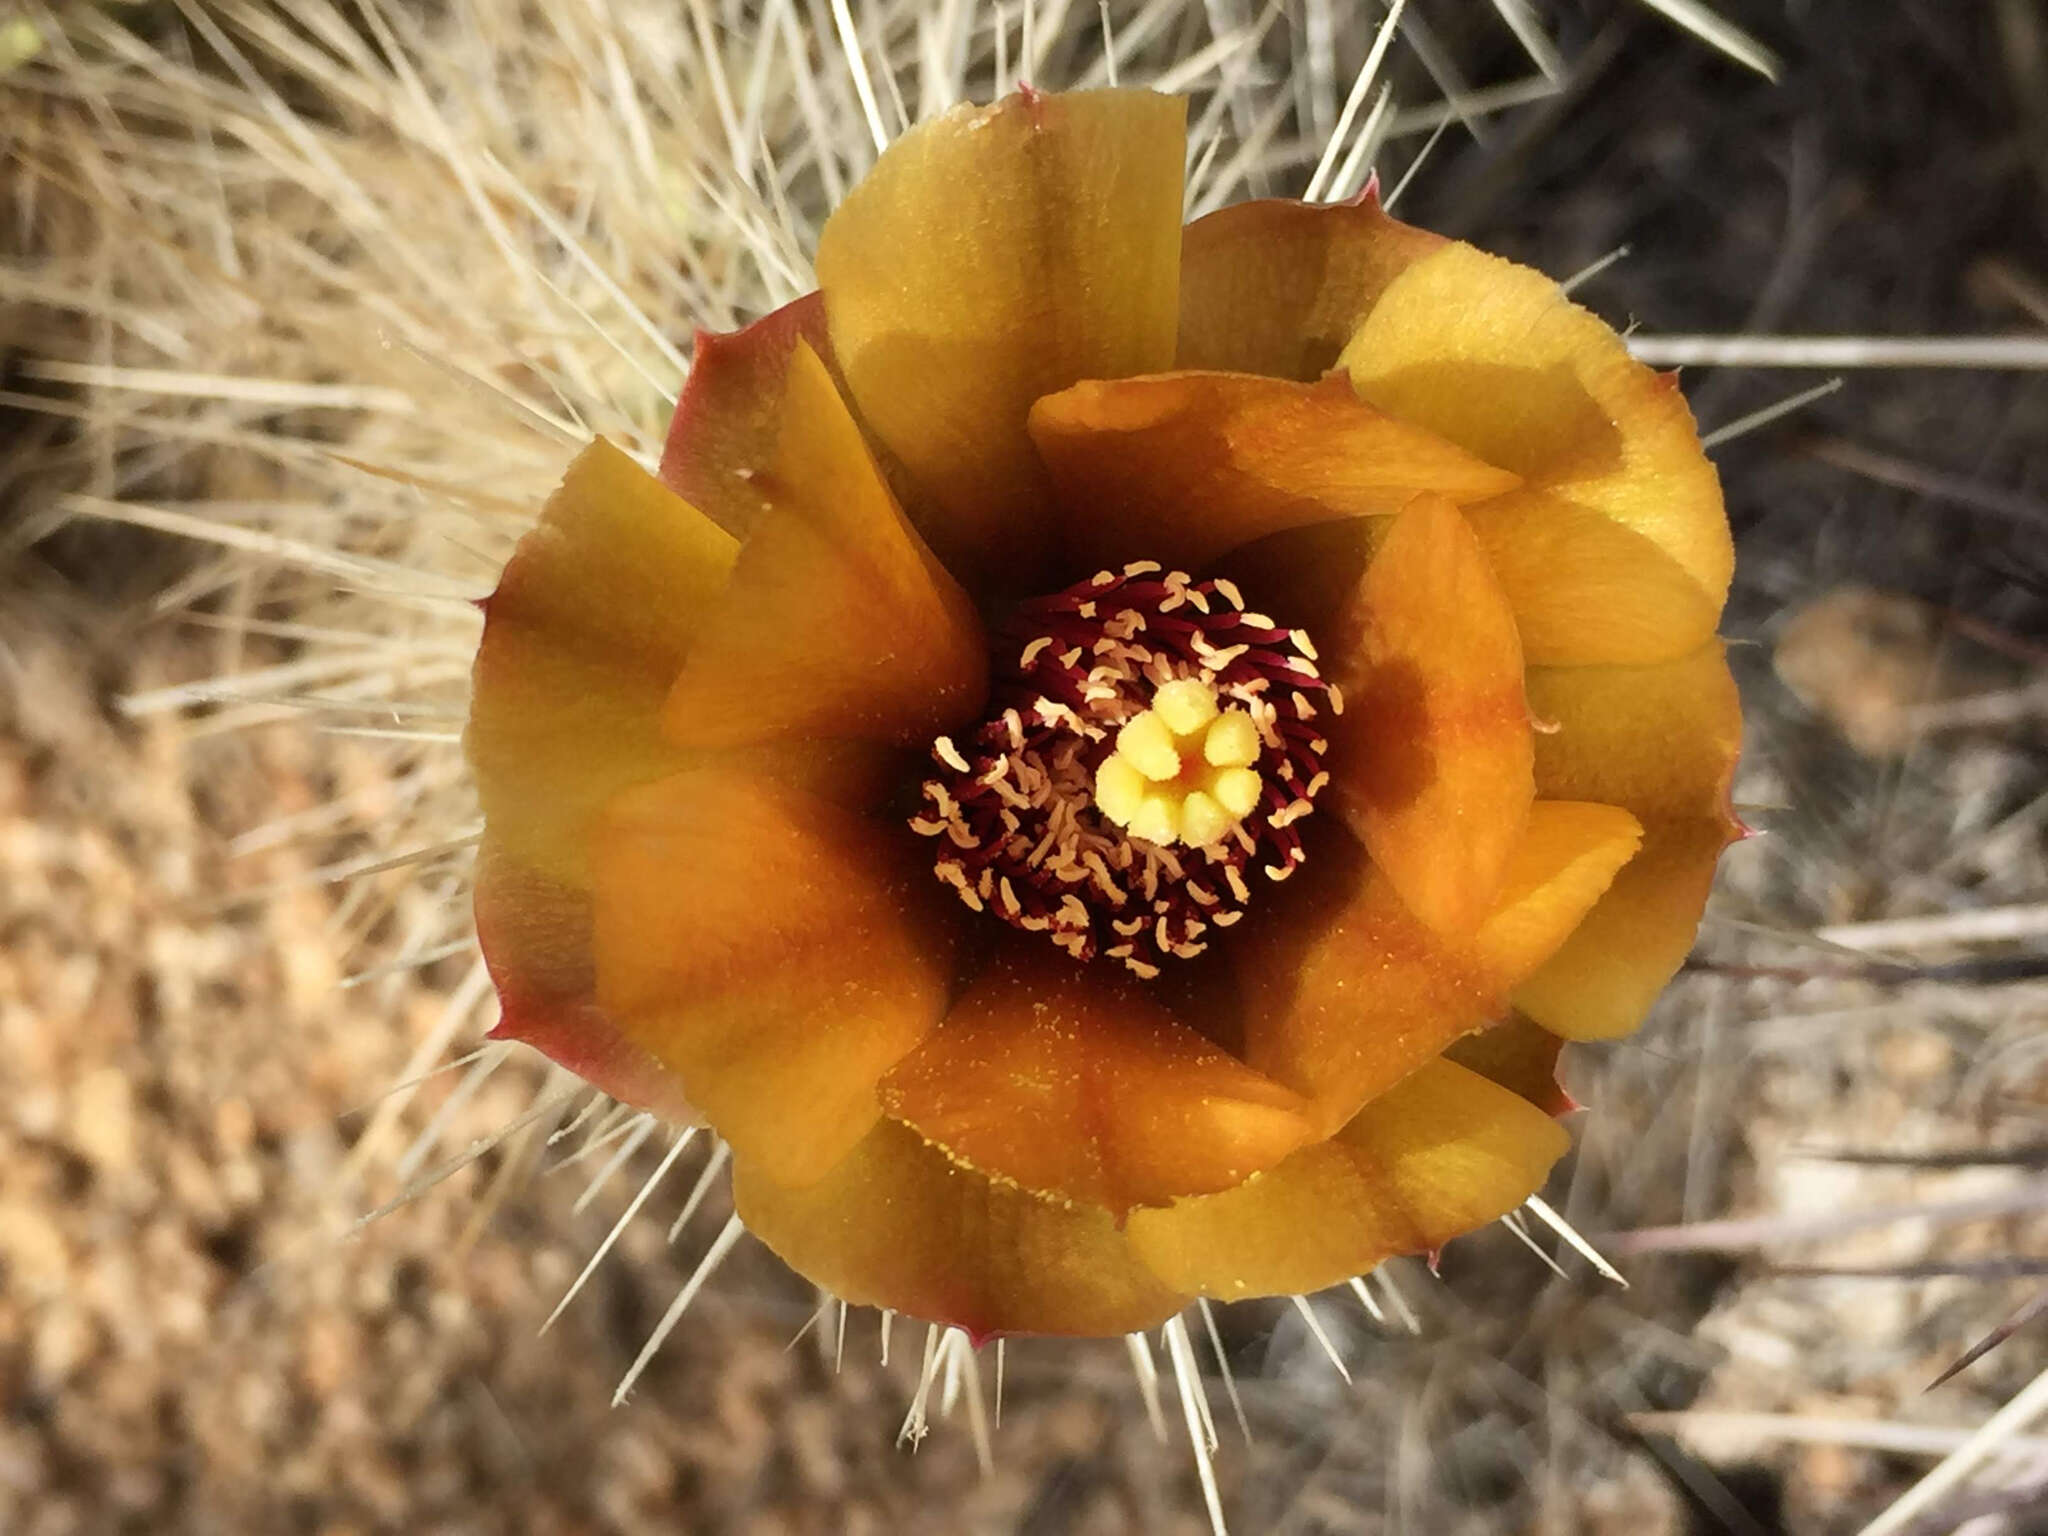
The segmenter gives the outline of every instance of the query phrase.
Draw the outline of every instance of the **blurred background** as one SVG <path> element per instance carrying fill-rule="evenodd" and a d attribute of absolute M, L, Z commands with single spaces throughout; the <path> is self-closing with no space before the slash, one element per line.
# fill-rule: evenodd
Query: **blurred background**
<path fill-rule="evenodd" d="M 933 1391 L 931 1435 L 898 1449 L 924 1338 L 900 1326 L 884 1366 L 873 1315 L 837 1324 L 764 1250 L 743 1243 L 619 1408 L 611 1395 L 730 1207 L 695 1153 L 621 1225 L 669 1140 L 649 1122 L 596 1113 L 554 1138 L 541 1063 L 475 1045 L 490 1016 L 462 896 L 473 814 L 456 746 L 478 594 L 584 430 L 654 444 L 696 324 L 724 328 L 804 289 L 815 225 L 897 123 L 1013 83 L 1158 82 L 1194 95 L 1193 208 L 1303 189 L 1340 132 L 1321 190 L 1347 194 L 1375 167 L 1402 216 L 1538 265 L 1651 348 L 1686 335 L 1926 337 L 1935 366 L 1873 368 L 1785 340 L 1767 367 L 1687 367 L 1685 389 L 1716 449 L 1742 558 L 1728 621 L 1751 741 L 1736 798 L 1758 836 L 1731 851 L 1693 961 L 1640 1037 L 1567 1055 L 1580 1144 L 1546 1194 L 1627 1277 L 1617 1286 L 1550 1236 L 1495 1229 L 1389 1273 L 1377 1320 L 1347 1294 L 1218 1313 L 1236 1392 L 1211 1379 L 1223 1504 L 1237 1532 L 1807 1532 L 2048 1530 L 2048 1433 L 2027 1400 L 1972 1440 L 2048 1363 L 2028 1326 L 1933 1392 L 1933 1379 L 2048 1283 L 2048 9 L 2037 0 L 1409 0 L 1371 88 L 1352 90 L 1386 13 L 1331 0 L 979 5 L 953 0 L 338 3 L 0 4 L 0 1468 L 0 1532 L 1197 1532 L 1210 1529 L 1173 1402 L 1161 1434 L 1123 1344 L 1011 1346 L 990 1467 L 980 1465 L 966 1392 Z M 541 1324 L 605 1243 L 611 1249 L 552 1328 Z"/>

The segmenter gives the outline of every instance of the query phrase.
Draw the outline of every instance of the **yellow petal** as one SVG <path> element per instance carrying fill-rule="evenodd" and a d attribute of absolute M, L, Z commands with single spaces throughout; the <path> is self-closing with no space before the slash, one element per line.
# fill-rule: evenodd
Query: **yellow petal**
<path fill-rule="evenodd" d="M 595 965 L 591 944 L 592 900 L 588 889 L 566 885 L 508 858 L 487 843 L 480 851 L 473 879 L 477 933 L 500 1001 L 501 1017 L 490 1038 L 521 1040 L 619 1101 L 680 1123 L 697 1118 L 674 1075 L 624 1034 L 596 1002 Z"/>
<path fill-rule="evenodd" d="M 1421 496 L 1397 517 L 1345 613 L 1320 637 L 1326 674 L 1342 689 L 1345 710 L 1329 722 L 1331 800 L 1410 908 L 1439 933 L 1468 934 L 1491 909 L 1501 892 L 1507 860 L 1521 838 L 1534 792 L 1530 725 L 1514 616 L 1477 541 L 1456 508 L 1439 496 Z"/>
<path fill-rule="evenodd" d="M 969 986 L 938 1030 L 894 1069 L 881 1085 L 885 1109 L 966 1166 L 1007 1183 L 1121 1216 L 1132 1207 L 1232 1187 L 1311 1140 L 1314 1132 L 1301 1097 L 1246 1067 L 1173 1018 L 1146 987 L 1119 971 L 1083 967 L 1041 943 L 1011 949 Z"/>
<path fill-rule="evenodd" d="M 604 813 L 593 850 L 597 1000 L 629 1039 L 669 1070 L 714 1127 L 769 1177 L 797 1181 L 819 1177 L 869 1131 L 880 1116 L 875 1083 L 940 1020 L 950 982 L 950 909 L 932 904 L 930 878 L 903 836 L 811 794 L 734 772 L 703 770 L 625 792 Z"/>
<path fill-rule="evenodd" d="M 1580 1040 L 1613 1038 L 1635 1030 L 1691 950 L 1719 857 L 1731 837 L 1724 825 L 1703 819 L 1649 822 L 1641 851 L 1617 874 L 1607 892 L 1553 957 L 1514 990 L 1514 1003 L 1545 1028 L 1565 1038 Z"/>
<path fill-rule="evenodd" d="M 583 884 L 583 843 L 591 816 L 617 789 L 673 770 L 677 757 L 659 735 L 659 707 L 704 613 L 733 566 L 737 542 L 601 438 L 579 455 L 533 529 L 522 539 L 486 607 L 464 747 L 474 770 L 490 847 L 556 879 Z"/>
<path fill-rule="evenodd" d="M 1112 566 L 1147 558 L 1194 572 L 1236 546 L 1278 531 L 1337 518 L 1395 513 L 1420 491 L 1434 491 L 1460 504 L 1498 496 L 1519 481 L 1421 428 L 1394 419 L 1361 402 L 1341 375 L 1310 385 L 1246 374 L 1174 373 L 1135 379 L 1084 382 L 1038 401 L 1030 413 L 1031 434 L 1058 490 L 1063 546 L 1078 564 Z"/>
<path fill-rule="evenodd" d="M 1237 203 L 1190 223 L 1183 232 L 1178 367 L 1250 372 L 1305 382 L 1327 371 L 1389 282 L 1415 260 L 1447 244 L 1442 237 L 1402 223 L 1385 214 L 1374 197 L 1341 204 L 1314 204 L 1278 199 Z"/>
<path fill-rule="evenodd" d="M 930 1321 L 960 1326 L 979 1339 L 1001 1334 L 1108 1336 L 1151 1328 L 1175 1314 L 1189 1299 L 1166 1288 L 1135 1256 L 1107 1212 L 1049 1201 L 957 1166 L 903 1125 L 886 1120 L 820 1181 L 798 1189 L 775 1183 L 744 1151 L 734 1158 L 734 1206 L 751 1231 L 807 1279 L 849 1303 L 887 1308 Z"/>
<path fill-rule="evenodd" d="M 1582 802 L 1538 801 L 1531 807 L 1525 833 L 1508 859 L 1502 896 L 1474 937 L 1486 971 L 1511 985 L 1528 976 L 1556 952 L 1641 846 L 1643 829 L 1634 816 L 1616 806 Z"/>
<path fill-rule="evenodd" d="M 1618 336 L 1539 273 L 1456 243 L 1418 260 L 1390 282 L 1341 357 L 1363 399 L 1523 476 L 1527 484 L 1492 511 L 1476 508 L 1472 516 L 1513 602 L 1529 658 L 1534 663 L 1645 662 L 1683 655 L 1709 638 L 1727 592 L 1733 549 L 1714 470 L 1701 451 L 1689 411 L 1674 382 L 1631 360 Z M 1635 599 L 1644 583 L 1659 595 L 1654 603 Z"/>
<path fill-rule="evenodd" d="M 1741 833 L 1728 801 L 1740 741 L 1741 705 L 1717 640 L 1676 661 L 1641 667 L 1533 668 L 1528 678 L 1532 711 L 1552 727 L 1537 737 L 1536 775 L 1542 794 L 1604 801 L 1629 808 L 1645 826 L 1644 846 L 1560 953 L 1517 990 L 1517 1002 L 1547 1028 L 1570 1039 L 1610 1038 L 1634 1030 L 1690 951 L 1721 851 Z"/>
<path fill-rule="evenodd" d="M 1569 1139 L 1545 1112 L 1472 1071 L 1435 1060 L 1369 1104 L 1330 1141 L 1302 1150 L 1278 1167 L 1234 1191 L 1179 1201 L 1171 1209 L 1134 1211 L 1127 1228 L 1132 1248 L 1173 1289 L 1226 1299 L 1313 1292 L 1365 1272 L 1392 1255 L 1430 1251 L 1516 1208 L 1539 1188 Z"/>
<path fill-rule="evenodd" d="M 1185 128 L 1185 101 L 1138 90 L 1053 93 L 1021 92 L 985 109 L 963 106 L 903 134 L 833 214 L 821 233 L 816 261 L 834 352 L 862 418 L 931 500 L 923 531 L 950 565 L 1029 588 L 1046 547 L 1044 478 L 1025 431 L 1032 401 L 1087 377 L 1116 378 L 1170 368 L 1175 344 Z"/>
<path fill-rule="evenodd" d="M 728 747 L 792 737 L 844 737 L 899 746 L 921 745 L 941 730 L 976 716 L 985 693 L 986 654 L 978 620 L 965 596 L 903 518 L 822 362 L 799 340 L 789 359 L 775 467 L 760 483 L 768 507 L 740 554 L 729 584 L 707 613 L 663 710 L 663 727 L 670 741 L 689 747 Z"/>
<path fill-rule="evenodd" d="M 829 355 L 821 296 L 814 292 L 731 334 L 698 331 L 694 344 L 690 370 L 672 420 L 660 466 L 660 478 L 727 531 L 744 537 L 766 507 L 757 478 L 774 467 L 786 374 L 794 348 L 801 339 L 822 357 Z"/>
<path fill-rule="evenodd" d="M 1536 738 L 1535 771 L 1539 792 L 1547 797 L 1600 801 L 1625 807 L 1647 822 L 1676 818 L 1727 819 L 1733 830 L 1728 799 L 1742 734 L 1740 700 L 1720 641 L 1711 641 L 1683 658 L 1650 666 L 1536 667 L 1527 674 L 1530 710 L 1546 727 Z"/>
<path fill-rule="evenodd" d="M 1619 519 L 1559 491 L 1525 489 L 1468 509 L 1468 518 L 1511 601 L 1531 661 L 1595 662 L 1644 660 L 1683 652 L 1714 632 L 1725 592 L 1712 591 L 1656 541 Z"/>

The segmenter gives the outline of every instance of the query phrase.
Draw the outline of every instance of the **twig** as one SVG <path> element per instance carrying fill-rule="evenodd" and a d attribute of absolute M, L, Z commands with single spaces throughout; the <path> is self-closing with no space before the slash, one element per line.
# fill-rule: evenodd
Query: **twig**
<path fill-rule="evenodd" d="M 1894 1536 L 1964 1483 L 1985 1460 L 2011 1443 L 2012 1438 L 2048 1410 L 2048 1371 L 2044 1371 L 1929 1473 L 1861 1531 L 1858 1536 Z"/>
<path fill-rule="evenodd" d="M 1859 950 L 1909 949 L 1921 946 L 2001 942 L 2048 936 L 2048 902 L 1932 914 L 1916 917 L 1831 925 L 1815 929 L 1815 935 L 1828 943 Z"/>
<path fill-rule="evenodd" d="M 1838 437 L 1820 437 L 1803 444 L 1802 451 L 1809 457 L 1889 486 L 1956 503 L 1997 516 L 2035 524 L 2048 523 L 2048 504 L 1942 471 Z"/>
<path fill-rule="evenodd" d="M 2048 1182 L 2025 1183 L 2002 1194 L 1948 1202 L 1887 1206 L 1821 1215 L 1738 1218 L 1620 1231 L 1599 1236 L 1610 1253 L 1622 1254 L 1661 1252 L 1750 1252 L 1783 1243 L 1819 1241 L 1907 1221 L 1923 1221 L 1937 1226 L 2048 1209 Z"/>
<path fill-rule="evenodd" d="M 1834 369 L 1849 368 L 2048 369 L 2048 335 L 1894 337 L 1834 335 L 1633 335 L 1627 340 L 1631 353 L 1645 363 L 1660 367 L 1703 366 Z"/>
<path fill-rule="evenodd" d="M 1966 1444 L 1973 1432 L 1970 1428 L 1822 1417 L 1813 1415 L 1701 1410 L 1631 1413 L 1626 1420 L 1630 1427 L 1651 1434 L 1747 1435 L 1763 1440 L 1790 1443 L 1834 1445 L 1910 1455 L 1945 1455 Z M 2010 1442 L 2015 1448 L 2048 1453 L 2048 1438 L 2026 1438 Z"/>

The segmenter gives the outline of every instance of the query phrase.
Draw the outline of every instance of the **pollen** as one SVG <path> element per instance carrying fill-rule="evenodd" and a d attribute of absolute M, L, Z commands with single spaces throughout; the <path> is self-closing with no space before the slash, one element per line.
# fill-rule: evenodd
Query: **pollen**
<path fill-rule="evenodd" d="M 1308 636 L 1245 608 L 1237 587 L 1140 562 L 1020 605 L 996 646 L 991 715 L 970 734 L 935 740 L 922 810 L 908 825 L 934 844 L 934 873 L 969 909 L 1045 937 L 1079 962 L 1102 956 L 1150 981 L 1174 960 L 1199 956 L 1243 915 L 1260 877 L 1281 881 L 1306 858 L 1298 827 L 1329 777 L 1321 761 L 1329 749 L 1320 718 L 1341 713 L 1341 699 L 1319 675 Z"/>
<path fill-rule="evenodd" d="M 1255 722 L 1244 708 L 1221 708 L 1215 686 L 1200 677 L 1186 677 L 1167 682 L 1156 689 L 1150 706 L 1125 723 L 1117 734 L 1115 750 L 1095 772 L 1095 806 L 1109 822 L 1150 843 L 1205 848 L 1219 844 L 1258 803 L 1263 782 L 1253 767 L 1264 749 Z"/>

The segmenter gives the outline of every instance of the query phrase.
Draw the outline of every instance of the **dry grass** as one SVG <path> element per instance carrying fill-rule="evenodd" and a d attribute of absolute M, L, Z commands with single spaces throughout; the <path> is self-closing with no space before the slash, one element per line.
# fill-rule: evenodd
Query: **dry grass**
<path fill-rule="evenodd" d="M 455 747 L 479 593 L 577 439 L 600 430 L 645 454 L 658 439 L 692 325 L 723 326 L 803 289 L 816 221 L 900 119 L 1025 74 L 1047 85 L 1107 75 L 1095 9 L 909 3 L 850 6 L 866 87 L 829 4 L 355 7 L 194 4 L 20 8 L 42 51 L 0 79 L 6 131 L 0 658 L 0 1039 L 15 1087 L 0 1123 L 0 1526 L 10 1530 L 1206 1530 L 1170 1389 L 1171 1444 L 1155 1440 L 1121 1345 L 1011 1347 L 993 1476 L 949 1427 L 911 1456 L 892 1449 L 924 1340 L 901 1326 L 887 1371 L 859 1319 L 837 1373 L 804 1289 L 744 1244 L 620 1410 L 602 1406 L 723 1216 L 715 1188 L 680 1245 L 664 1241 L 703 1155 L 688 1151 L 553 1332 L 534 1332 L 661 1155 L 665 1134 L 594 1119 L 549 1149 L 538 1121 L 339 1247 L 336 1229 L 525 1114 L 550 1082 L 510 1052 L 461 1060 L 487 1018 L 461 891 L 474 812 Z M 1251 1441 L 1213 1380 L 1223 1501 L 1238 1531 L 1855 1531 L 2035 1378 L 2048 1349 L 2025 1332 L 1932 1396 L 1922 1386 L 2041 1285 L 2048 772 L 2042 703 L 2048 391 L 2036 374 L 1978 369 L 1868 374 L 1719 450 L 1744 557 L 1732 613 L 1753 741 L 1738 794 L 1765 835 L 1733 851 L 1694 965 L 1638 1040 L 1573 1054 L 1569 1082 L 1594 1111 L 1549 1198 L 1623 1265 L 1623 1292 L 1565 1253 L 1560 1279 L 1500 1229 L 1393 1274 L 1420 1336 L 1335 1292 L 1311 1304 L 1352 1384 L 1285 1304 L 1219 1313 Z M 1409 3 L 1381 85 L 1352 90 L 1379 22 L 1344 5 L 1112 5 L 1120 76 L 1195 92 L 1195 207 L 1253 192 L 1355 188 L 1375 162 L 1405 214 L 1568 275 L 1627 245 L 1579 297 L 1654 334 L 2021 335 L 2035 356 L 2047 311 L 2048 67 L 2037 6 L 1719 6 L 1783 62 L 1776 88 L 1634 3 Z M 2048 1477 L 2048 1445 L 2016 1425 L 1932 1530 L 2022 1531 Z M 1815 380 L 1725 368 L 1688 378 L 1704 425 L 1733 424 Z M 522 1180 L 596 1132 L 610 1138 L 562 1172 Z M 454 1068 L 349 1114 L 451 1055 Z"/>

